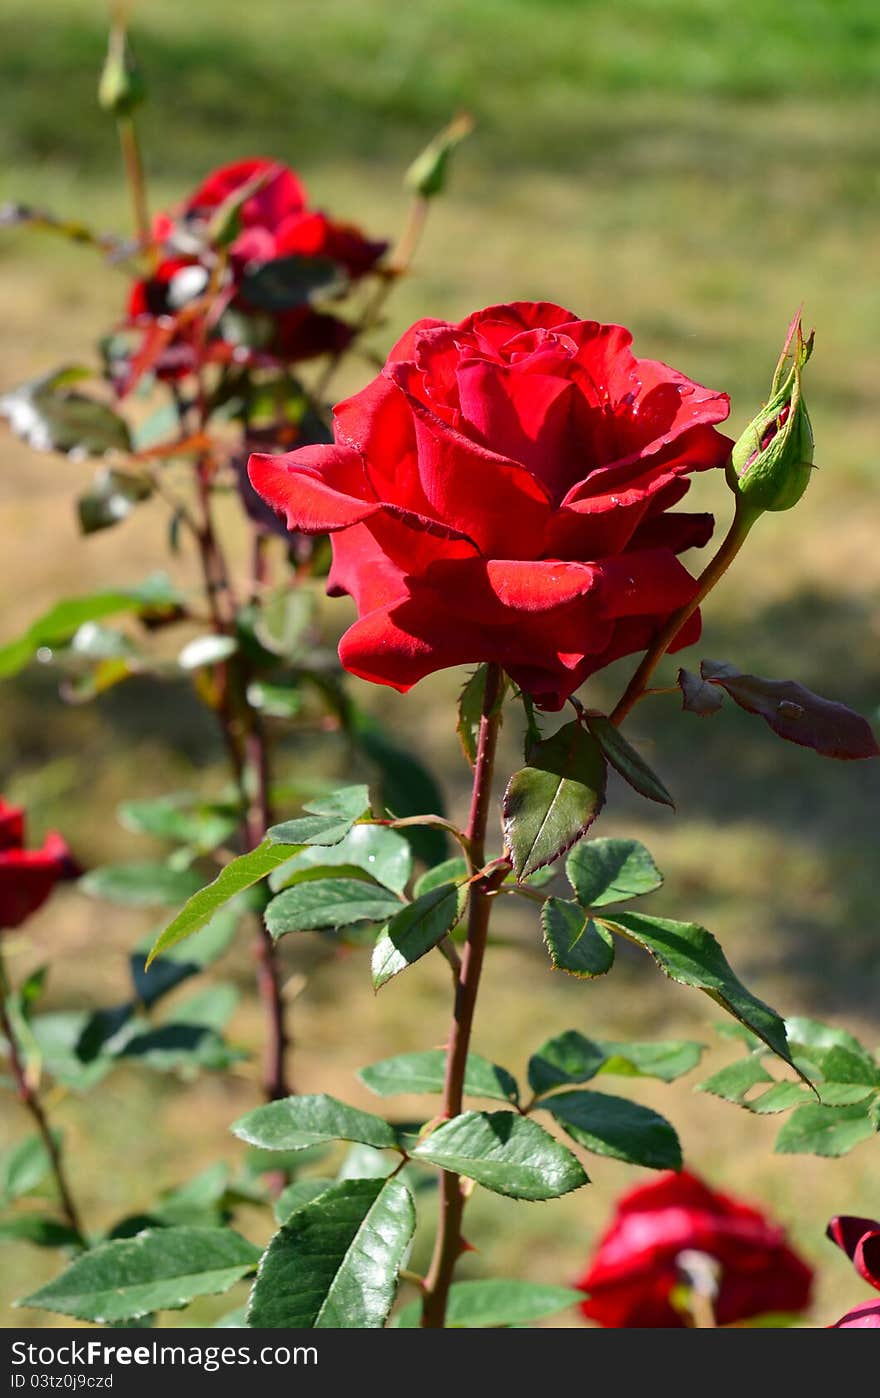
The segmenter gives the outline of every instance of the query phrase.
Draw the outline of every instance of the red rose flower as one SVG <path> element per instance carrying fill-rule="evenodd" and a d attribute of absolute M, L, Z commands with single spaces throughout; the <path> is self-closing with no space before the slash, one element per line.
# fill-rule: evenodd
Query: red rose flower
<path fill-rule="evenodd" d="M 606 1328 L 681 1328 L 686 1322 L 670 1298 L 683 1279 L 675 1261 L 683 1253 L 697 1251 L 714 1260 L 718 1267 L 718 1292 L 713 1307 L 720 1326 L 765 1314 L 800 1312 L 809 1305 L 813 1271 L 788 1247 L 783 1230 L 751 1206 L 710 1189 L 691 1173 L 669 1173 L 650 1184 L 633 1189 L 619 1200 L 612 1224 L 601 1239 L 587 1272 L 575 1283 L 590 1297 L 580 1306 L 584 1315 Z"/>
<path fill-rule="evenodd" d="M 858 1274 L 874 1288 L 880 1291 L 880 1222 L 851 1216 L 835 1216 L 828 1225 L 827 1236 L 843 1250 L 853 1263 Z M 830 1328 L 880 1328 L 880 1302 L 868 1302 L 861 1304 L 848 1312 Z"/>
<path fill-rule="evenodd" d="M 620 656 L 645 648 L 669 615 L 693 597 L 694 582 L 676 555 L 709 539 L 714 524 L 711 515 L 668 513 L 688 490 L 687 473 L 725 464 L 732 444 L 713 427 L 728 415 L 728 397 L 699 386 L 662 363 L 634 358 L 628 331 L 579 319 L 553 304 L 522 303 L 485 309 L 457 325 L 427 320 L 415 324 L 394 347 L 382 372 L 367 388 L 335 408 L 335 446 L 311 446 L 281 457 L 254 455 L 249 465 L 253 485 L 300 532 L 332 532 L 334 559 L 328 589 L 354 596 L 361 616 L 339 645 L 346 670 L 404 691 L 428 673 L 462 663 L 496 661 L 545 708 L 558 708 L 589 675 Z M 697 614 L 679 636 L 678 647 L 692 643 L 700 634 Z"/>
<path fill-rule="evenodd" d="M 24 850 L 24 813 L 21 808 L 10 806 L 0 797 L 0 931 L 17 927 L 41 906 L 59 880 L 72 877 L 78 872 L 65 841 L 55 832 L 49 832 L 41 850 Z"/>
<path fill-rule="evenodd" d="M 284 165 L 266 158 L 238 161 L 214 171 L 185 203 L 175 218 L 163 212 L 154 219 L 154 242 L 171 250 L 150 275 L 134 285 L 129 302 L 129 322 L 149 330 L 156 318 L 172 318 L 205 292 L 209 279 L 209 267 L 198 251 L 186 251 L 187 235 L 201 239 L 219 209 L 247 186 L 252 187 L 237 211 L 238 231 L 230 245 L 224 283 L 216 289 L 220 311 L 230 304 L 243 314 L 254 313 L 242 290 L 242 278 L 253 267 L 285 257 L 326 258 L 340 265 L 352 282 L 369 273 L 386 249 L 387 243 L 368 240 L 356 227 L 331 221 L 325 214 L 308 209 L 306 191 L 295 173 Z M 262 349 L 268 356 L 293 362 L 343 348 L 352 335 L 348 326 L 337 318 L 304 305 L 269 315 L 258 312 L 268 331 Z M 202 359 L 227 359 L 231 350 L 213 324 L 206 344 L 201 328 L 183 318 L 161 345 L 151 367 L 164 377 L 175 377 L 192 371 Z"/>

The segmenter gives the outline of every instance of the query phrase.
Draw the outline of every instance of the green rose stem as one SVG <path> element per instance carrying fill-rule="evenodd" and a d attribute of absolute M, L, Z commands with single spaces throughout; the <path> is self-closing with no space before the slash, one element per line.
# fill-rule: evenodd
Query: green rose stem
<path fill-rule="evenodd" d="M 733 521 L 725 538 L 717 552 L 698 579 L 697 589 L 691 601 L 674 613 L 660 631 L 638 667 L 610 716 L 612 722 L 618 727 L 633 708 L 646 694 L 651 676 L 683 627 L 734 561 L 761 512 L 738 498 Z"/>
<path fill-rule="evenodd" d="M 145 245 L 150 242 L 150 222 L 146 194 L 145 179 L 140 144 L 134 120 L 132 116 L 120 116 L 117 123 L 124 166 L 131 196 L 136 234 L 140 242 Z"/>
<path fill-rule="evenodd" d="M 66 1175 L 60 1147 L 50 1128 L 47 1117 L 37 1092 L 28 1078 L 23 1056 L 7 1006 L 11 990 L 0 946 L 0 1027 L 7 1042 L 9 1058 L 19 1098 L 33 1120 L 45 1147 L 55 1181 L 64 1217 L 73 1231 L 82 1239 L 85 1235 Z"/>
<path fill-rule="evenodd" d="M 98 88 L 98 101 L 100 106 L 115 117 L 126 176 L 132 201 L 135 231 L 139 242 L 145 246 L 151 241 L 151 233 L 144 170 L 134 113 L 145 97 L 144 85 L 137 69 L 131 60 L 127 38 L 127 18 L 124 4 L 114 7 L 107 54 Z"/>
<path fill-rule="evenodd" d="M 507 863 L 470 885 L 467 938 L 456 979 L 453 1021 L 448 1043 L 442 1114 L 445 1120 L 461 1114 L 465 1070 L 487 938 L 493 887 L 507 871 Z M 440 1187 L 440 1217 L 432 1261 L 423 1286 L 422 1327 L 443 1328 L 448 1296 L 456 1263 L 465 1246 L 460 1229 L 466 1197 L 459 1174 L 442 1171 Z M 491 785 L 500 715 L 497 703 L 503 682 L 502 667 L 493 664 L 488 667 L 477 748 L 467 835 L 472 875 L 485 866 L 485 838 L 491 795 Z"/>
<path fill-rule="evenodd" d="M 268 747 L 261 717 L 248 701 L 246 664 L 237 653 L 214 667 L 218 696 L 216 713 L 244 810 L 242 838 L 247 850 L 258 847 L 272 821 Z M 289 1096 L 293 1091 L 286 1074 L 286 1058 L 290 1040 L 277 947 L 258 912 L 254 945 L 257 987 L 264 1013 L 266 1032 L 262 1081 L 263 1096 L 270 1101 Z M 231 636 L 235 634 L 236 602 L 224 553 L 214 522 L 211 497 L 213 464 L 209 453 L 201 453 L 196 463 L 198 517 L 196 534 L 205 590 L 214 633 Z M 208 431 L 207 396 L 200 381 L 197 405 L 199 431 Z M 263 553 L 255 548 L 253 590 L 258 592 L 262 584 Z M 278 1194 L 286 1182 L 282 1171 L 268 1177 L 269 1187 Z"/>

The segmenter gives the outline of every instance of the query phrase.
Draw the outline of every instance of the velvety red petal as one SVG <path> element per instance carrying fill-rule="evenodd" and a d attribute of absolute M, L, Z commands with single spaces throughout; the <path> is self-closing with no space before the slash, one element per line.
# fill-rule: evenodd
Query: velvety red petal
<path fill-rule="evenodd" d="M 307 199 L 305 188 L 294 172 L 280 162 L 265 158 L 255 158 L 233 162 L 212 172 L 189 199 L 186 210 L 197 213 L 207 213 L 222 204 L 243 185 L 260 174 L 267 174 L 266 182 L 244 202 L 240 212 L 243 224 L 263 224 L 270 227 L 278 225 L 282 219 L 305 206 Z"/>
<path fill-rule="evenodd" d="M 375 494 L 379 499 L 390 500 L 426 516 L 432 512 L 420 480 L 414 424 L 405 396 L 385 375 L 380 375 L 357 394 L 334 407 L 334 433 L 337 441 L 360 450 Z"/>
<path fill-rule="evenodd" d="M 875 1288 L 880 1289 L 880 1221 L 852 1216 L 835 1216 L 828 1225 L 827 1234 L 851 1259 L 860 1276 Z"/>
<path fill-rule="evenodd" d="M 849 1311 L 829 1328 L 880 1328 L 880 1302 L 869 1301 L 858 1306 Z"/>
<path fill-rule="evenodd" d="M 407 592 L 404 572 L 389 557 L 366 525 L 360 524 L 331 535 L 333 561 L 327 580 L 327 593 L 332 596 L 348 594 L 354 598 L 362 615 L 406 598 Z"/>
<path fill-rule="evenodd" d="M 662 547 L 678 554 L 693 548 L 703 547 L 711 539 L 714 529 L 714 515 L 707 513 L 683 513 L 663 513 L 644 521 L 634 533 L 627 547 L 627 552 Z"/>
<path fill-rule="evenodd" d="M 561 499 L 566 490 L 571 469 L 570 425 L 575 386 L 564 378 L 536 372 L 519 372 L 481 360 L 466 360 L 459 363 L 457 374 L 460 407 L 463 421 L 462 430 L 493 450 L 527 467 L 544 484 L 552 500 Z"/>
<path fill-rule="evenodd" d="M 485 557 L 529 559 L 543 553 L 543 532 L 551 513 L 547 493 L 533 475 L 522 466 L 468 440 L 432 414 L 406 388 L 412 366 L 396 365 L 387 370 L 406 393 L 413 414 L 421 485 L 435 517 L 475 540 Z"/>
<path fill-rule="evenodd" d="M 285 513 L 288 529 L 309 533 L 334 531 L 359 523 L 380 508 L 380 503 L 371 495 L 361 459 L 357 451 L 335 445 L 307 446 L 283 455 L 251 455 L 248 465 L 249 479 L 259 495 L 278 511 Z"/>

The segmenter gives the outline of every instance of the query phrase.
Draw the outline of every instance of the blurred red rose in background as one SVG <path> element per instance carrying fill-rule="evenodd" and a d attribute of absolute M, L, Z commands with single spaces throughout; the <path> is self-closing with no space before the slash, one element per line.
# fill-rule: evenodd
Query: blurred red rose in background
<path fill-rule="evenodd" d="M 432 671 L 464 663 L 496 661 L 542 706 L 556 710 L 589 675 L 619 657 L 645 648 L 670 614 L 692 598 L 695 582 L 676 556 L 711 537 L 712 516 L 668 512 L 687 493 L 689 472 L 725 465 L 732 445 L 713 426 L 728 416 L 728 396 L 700 386 L 662 363 L 633 357 L 628 330 L 581 319 L 547 302 L 489 307 L 457 325 L 427 320 L 416 323 L 393 348 L 383 371 L 368 387 L 335 408 L 335 445 L 306 447 L 282 457 L 252 456 L 250 478 L 261 495 L 285 516 L 290 530 L 332 533 L 334 562 L 327 588 L 354 596 L 361 617 L 343 638 L 339 653 L 346 670 L 404 691 Z M 681 633 L 677 648 L 697 639 L 701 622 L 696 614 Z"/>
<path fill-rule="evenodd" d="M 64 840 L 56 832 L 49 832 L 41 850 L 25 850 L 24 845 L 24 812 L 22 808 L 9 805 L 0 796 L 0 931 L 17 927 L 43 904 L 58 881 L 76 876 L 79 872 Z"/>
<path fill-rule="evenodd" d="M 755 1208 L 709 1188 L 692 1173 L 669 1173 L 648 1185 L 635 1188 L 620 1198 L 611 1225 L 600 1240 L 588 1269 L 575 1284 L 589 1295 L 580 1308 L 585 1316 L 607 1328 L 678 1328 L 687 1325 L 686 1315 L 674 1304 L 676 1291 L 683 1285 L 682 1271 L 677 1261 L 681 1254 L 699 1252 L 716 1263 L 717 1291 L 713 1304 L 717 1324 L 724 1325 L 772 1313 L 798 1313 L 809 1305 L 813 1270 L 789 1247 L 783 1230 Z"/>
<path fill-rule="evenodd" d="M 880 1291 L 880 1221 L 850 1216 L 835 1216 L 828 1225 L 827 1236 L 841 1248 L 852 1261 L 858 1274 L 874 1288 Z M 861 1303 L 842 1317 L 830 1328 L 880 1328 L 880 1301 Z"/>
<path fill-rule="evenodd" d="M 164 377 L 178 377 L 206 361 L 279 359 L 292 362 L 343 349 L 351 337 L 350 327 L 333 315 L 313 309 L 306 298 L 298 305 L 256 306 L 247 295 L 248 276 L 266 264 L 289 258 L 324 259 L 338 268 L 343 284 L 358 280 L 374 268 L 388 244 L 367 239 L 358 228 L 331 220 L 325 213 L 308 208 L 306 191 L 295 172 L 278 162 L 263 158 L 239 161 L 215 170 L 177 211 L 156 216 L 152 232 L 161 257 L 149 276 L 136 282 L 129 297 L 128 323 L 151 333 L 156 352 L 148 366 Z M 230 341 L 230 326 L 223 323 L 223 312 L 230 307 L 243 316 L 250 333 Z M 223 240 L 226 255 L 222 266 L 216 260 L 217 240 Z M 155 321 L 165 319 L 164 336 L 155 332 Z"/>

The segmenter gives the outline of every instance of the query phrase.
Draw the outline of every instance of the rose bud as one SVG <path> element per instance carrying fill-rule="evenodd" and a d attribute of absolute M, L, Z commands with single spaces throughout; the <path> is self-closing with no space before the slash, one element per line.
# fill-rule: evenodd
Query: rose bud
<path fill-rule="evenodd" d="M 117 117 L 128 117 L 146 98 L 146 89 L 140 71 L 134 62 L 128 45 L 124 23 L 118 18 L 111 28 L 107 54 L 98 87 L 98 101 L 101 108 Z"/>
<path fill-rule="evenodd" d="M 407 170 L 404 181 L 405 185 L 412 193 L 425 199 L 431 198 L 442 192 L 445 186 L 448 163 L 453 150 L 473 129 L 473 120 L 468 114 L 464 113 L 457 117 L 432 140 Z"/>
<path fill-rule="evenodd" d="M 770 400 L 749 425 L 734 447 L 727 474 L 729 484 L 743 504 L 757 515 L 765 511 L 786 511 L 796 504 L 806 489 L 813 466 L 814 441 L 810 420 L 802 394 L 801 375 L 813 349 L 813 333 L 804 341 L 800 318 L 798 314 L 791 325 L 773 380 Z M 791 368 L 784 374 L 790 356 Z"/>

